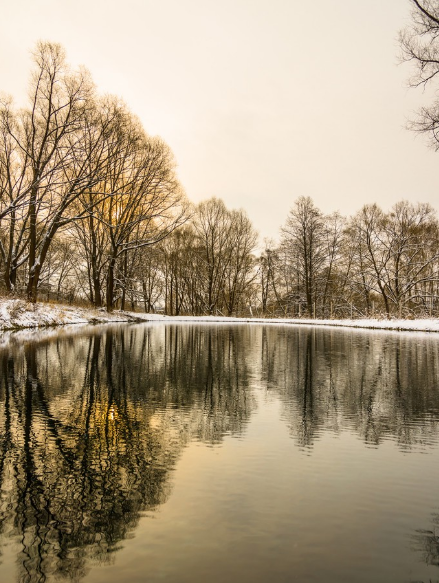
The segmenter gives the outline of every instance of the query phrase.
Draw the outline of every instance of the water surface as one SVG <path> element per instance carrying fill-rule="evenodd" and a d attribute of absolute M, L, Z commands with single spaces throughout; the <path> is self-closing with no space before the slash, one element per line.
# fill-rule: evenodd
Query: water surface
<path fill-rule="evenodd" d="M 110 583 L 114 581 L 223 582 L 400 582 L 439 581 L 439 338 L 435 335 L 325 329 L 287 326 L 154 324 L 95 328 L 35 340 L 19 338 L 0 348 L 0 578 L 1 582 L 77 581 Z"/>

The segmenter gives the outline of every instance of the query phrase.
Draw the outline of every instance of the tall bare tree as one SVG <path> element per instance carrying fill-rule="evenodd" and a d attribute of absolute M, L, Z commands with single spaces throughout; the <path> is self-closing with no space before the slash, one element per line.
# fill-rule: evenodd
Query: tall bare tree
<path fill-rule="evenodd" d="M 213 198 L 198 204 L 195 213 L 194 224 L 200 256 L 199 280 L 205 311 L 213 315 L 214 311 L 233 313 L 239 306 L 240 310 L 247 302 L 244 296 L 250 289 L 250 284 L 256 276 L 255 261 L 252 255 L 256 245 L 257 235 L 246 214 L 241 210 L 229 211 L 222 200 Z"/>
<path fill-rule="evenodd" d="M 117 261 L 134 249 L 155 244 L 162 240 L 187 220 L 187 208 L 186 199 L 175 173 L 175 162 L 169 147 L 160 139 L 147 136 L 138 122 L 127 111 L 124 116 L 122 129 L 116 146 L 121 154 L 115 164 L 109 167 L 104 182 L 104 189 L 110 196 L 100 206 L 96 207 L 98 220 L 102 222 L 108 231 L 109 243 L 106 300 L 107 310 L 113 309 L 115 298 L 115 272 Z"/>
<path fill-rule="evenodd" d="M 7 143 L 14 145 L 14 156 L 3 156 L 9 163 L 6 173 L 15 175 L 13 190 L 9 180 L 9 192 L 13 193 L 9 208 L 9 248 L 6 254 L 11 257 L 8 287 L 12 287 L 14 278 L 13 270 L 17 268 L 17 256 L 27 261 L 27 295 L 30 300 L 36 301 L 41 270 L 54 237 L 60 229 L 77 218 L 75 203 L 82 194 L 98 181 L 104 152 L 99 151 L 104 126 L 97 124 L 93 85 L 87 72 L 83 70 L 72 72 L 66 64 L 64 52 L 60 45 L 41 41 L 34 52 L 34 69 L 31 80 L 29 107 L 12 115 L 3 111 L 3 151 L 8 152 Z M 16 217 L 17 203 L 21 206 L 25 200 L 25 212 L 18 223 Z"/>
<path fill-rule="evenodd" d="M 305 294 L 306 306 L 309 316 L 313 313 L 313 307 L 317 300 L 318 281 L 326 258 L 325 249 L 325 238 L 324 219 L 322 213 L 314 204 L 310 197 L 300 197 L 295 203 L 289 214 L 285 225 L 282 229 L 282 244 L 285 249 L 294 274 L 296 278 L 298 292 Z"/>
<path fill-rule="evenodd" d="M 401 31 L 399 37 L 401 49 L 401 61 L 413 63 L 414 72 L 409 81 L 410 87 L 427 87 L 436 83 L 439 72 L 439 0 L 409 0 L 412 7 L 411 22 L 405 29 Z M 436 93 L 431 105 L 421 108 L 417 116 L 410 124 L 411 129 L 428 135 L 431 144 L 434 149 L 439 150 L 439 100 Z"/>

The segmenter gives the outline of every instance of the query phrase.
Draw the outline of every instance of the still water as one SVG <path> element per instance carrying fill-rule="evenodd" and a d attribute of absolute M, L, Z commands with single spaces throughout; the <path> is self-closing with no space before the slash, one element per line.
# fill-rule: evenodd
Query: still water
<path fill-rule="evenodd" d="M 0 579 L 1 583 L 68 581 L 83 582 L 215 582 L 353 582 L 378 583 L 439 581 L 439 336 L 284 326 L 155 324 L 74 330 L 31 339 L 18 335 L 0 347 Z"/>

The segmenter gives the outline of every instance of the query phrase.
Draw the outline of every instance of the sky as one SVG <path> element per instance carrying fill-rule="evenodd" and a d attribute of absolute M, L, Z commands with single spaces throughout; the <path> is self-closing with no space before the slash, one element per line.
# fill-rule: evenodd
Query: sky
<path fill-rule="evenodd" d="M 83 64 L 90 71 L 99 92 L 119 95 L 140 119 L 149 135 L 160 135 L 173 150 L 177 163 L 177 172 L 189 199 L 195 203 L 215 196 L 223 199 L 229 208 L 244 208 L 262 238 L 276 238 L 298 196 L 310 196 L 323 213 L 339 212 L 349 217 L 366 204 L 376 202 L 386 211 L 399 200 L 429 202 L 439 211 L 439 154 L 429 149 L 425 138 L 406 130 L 407 121 L 416 109 L 428 103 L 432 96 L 406 86 L 412 70 L 408 64 L 399 64 L 398 31 L 410 22 L 410 0 L 315 0 L 308 2 L 293 0 L 87 0 L 0 0 L 1 29 L 0 42 L 0 92 L 12 95 L 19 106 L 25 105 L 31 65 L 31 51 L 39 39 L 62 43 L 73 68 Z"/>

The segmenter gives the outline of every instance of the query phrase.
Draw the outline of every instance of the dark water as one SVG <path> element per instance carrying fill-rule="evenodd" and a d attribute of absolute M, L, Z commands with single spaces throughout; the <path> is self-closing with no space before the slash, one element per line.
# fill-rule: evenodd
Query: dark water
<path fill-rule="evenodd" d="M 128 582 L 402 582 L 439 581 L 439 336 L 254 325 L 225 326 L 159 325 L 153 324 L 59 333 L 56 337 L 29 341 L 18 336 L 0 349 L 0 579 L 2 583 L 55 581 Z"/>

